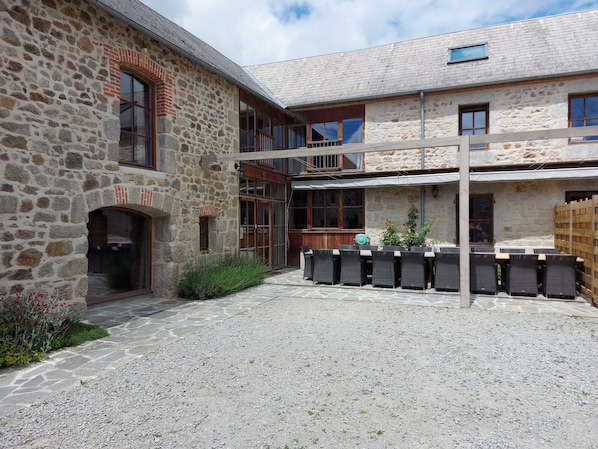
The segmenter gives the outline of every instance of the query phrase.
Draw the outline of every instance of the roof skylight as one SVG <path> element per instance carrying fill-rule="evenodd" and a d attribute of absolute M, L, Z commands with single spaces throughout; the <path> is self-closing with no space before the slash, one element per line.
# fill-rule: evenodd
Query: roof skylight
<path fill-rule="evenodd" d="M 453 48 L 449 48 L 448 59 L 448 64 L 484 59 L 488 59 L 487 43 Z"/>

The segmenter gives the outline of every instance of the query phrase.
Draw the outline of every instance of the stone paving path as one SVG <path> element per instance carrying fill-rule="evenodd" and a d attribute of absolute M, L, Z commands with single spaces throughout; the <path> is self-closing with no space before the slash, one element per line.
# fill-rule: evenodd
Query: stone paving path
<path fill-rule="evenodd" d="M 169 300 L 146 296 L 90 306 L 87 315 L 87 321 L 109 328 L 110 336 L 72 348 L 67 348 L 51 353 L 46 360 L 19 369 L 0 369 L 0 417 L 8 415 L 20 409 L 42 401 L 51 395 L 72 388 L 98 376 L 103 372 L 118 369 L 132 360 L 194 332 L 203 327 L 213 325 L 275 298 L 299 299 L 307 297 L 331 300 L 383 302 L 401 305 L 458 308 L 460 303 L 459 293 L 437 293 L 432 290 L 424 292 L 409 290 L 374 288 L 370 286 L 358 287 L 315 285 L 310 281 L 303 279 L 301 270 L 291 270 L 269 277 L 263 285 L 221 298 L 207 301 Z M 504 310 L 527 313 L 551 313 L 598 318 L 598 310 L 580 297 L 574 301 L 514 298 L 504 294 L 494 296 L 472 295 L 472 308 L 487 310 Z"/>

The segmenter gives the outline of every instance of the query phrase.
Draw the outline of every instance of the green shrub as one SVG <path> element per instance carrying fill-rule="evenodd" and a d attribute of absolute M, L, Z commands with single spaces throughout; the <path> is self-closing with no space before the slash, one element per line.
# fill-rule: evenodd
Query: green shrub
<path fill-rule="evenodd" d="M 87 341 L 104 337 L 108 335 L 108 330 L 99 326 L 78 322 L 73 322 L 68 319 L 69 306 L 62 300 L 62 294 L 29 293 L 15 292 L 0 296 L 0 368 L 22 365 L 43 360 L 48 351 L 68 346 L 75 346 Z"/>
<path fill-rule="evenodd" d="M 9 334 L 19 346 L 32 352 L 47 352 L 51 347 L 52 340 L 64 333 L 70 325 L 68 319 L 69 306 L 64 300 L 62 292 L 51 293 L 35 292 L 12 292 L 0 296 L 0 321 L 8 324 L 9 328 L 3 331 Z"/>
<path fill-rule="evenodd" d="M 42 360 L 46 357 L 44 353 L 32 352 L 22 348 L 17 347 L 13 344 L 4 342 L 0 342 L 0 368 L 10 367 L 24 365 Z"/>
<path fill-rule="evenodd" d="M 268 266 L 259 258 L 243 258 L 230 256 L 219 262 L 213 262 L 202 265 L 198 263 L 187 270 L 178 285 L 180 295 L 186 298 L 203 300 L 225 296 L 231 293 L 250 287 L 262 284 L 269 270 Z"/>
<path fill-rule="evenodd" d="M 393 222 L 387 220 L 381 239 L 382 245 L 397 245 L 402 246 L 409 250 L 413 247 L 421 246 L 425 246 L 427 236 L 431 229 L 432 225 L 432 221 L 426 221 L 420 229 L 417 229 L 417 220 L 419 216 L 419 210 L 413 205 L 411 205 L 408 214 L 407 222 L 405 222 L 400 230 L 397 227 Z"/>

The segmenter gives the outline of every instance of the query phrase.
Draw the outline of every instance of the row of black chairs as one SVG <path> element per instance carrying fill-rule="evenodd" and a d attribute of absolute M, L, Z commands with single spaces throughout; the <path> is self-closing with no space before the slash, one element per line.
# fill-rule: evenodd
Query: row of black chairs
<path fill-rule="evenodd" d="M 370 274 L 372 286 L 412 288 L 426 290 L 430 273 L 425 251 L 432 248 L 415 251 L 406 251 L 392 247 L 382 251 L 373 250 L 371 259 L 362 258 L 358 249 L 340 249 L 339 256 L 335 256 L 332 250 L 315 250 L 304 258 L 304 278 L 312 279 L 314 283 L 365 285 Z M 576 292 L 575 269 L 576 257 L 570 255 L 546 254 L 546 264 L 538 264 L 537 254 L 523 254 L 517 252 L 510 254 L 509 259 L 504 265 L 500 265 L 500 277 L 507 293 L 514 295 L 537 296 L 540 289 L 545 297 L 575 298 Z M 475 293 L 497 294 L 499 290 L 499 269 L 494 254 L 488 253 L 470 253 L 470 292 Z M 434 255 L 434 267 L 433 286 L 438 291 L 459 291 L 460 285 L 459 254 L 457 248 L 442 248 Z M 401 257 L 398 261 L 394 255 L 395 250 L 401 251 Z M 309 251 L 309 247 L 302 247 L 304 254 Z"/>
<path fill-rule="evenodd" d="M 316 283 L 359 285 L 366 285 L 370 273 L 372 286 L 389 287 L 397 287 L 423 289 L 427 288 L 429 273 L 424 251 L 403 251 L 399 248 L 390 247 L 380 251 L 373 249 L 371 258 L 366 259 L 360 255 L 360 251 L 356 249 L 339 249 L 339 256 L 334 255 L 333 250 L 325 249 L 313 249 L 311 257 L 305 257 L 304 278 L 311 279 Z M 394 251 L 401 251 L 401 257 L 400 261 L 394 256 Z M 371 260 L 371 268 L 367 265 Z"/>

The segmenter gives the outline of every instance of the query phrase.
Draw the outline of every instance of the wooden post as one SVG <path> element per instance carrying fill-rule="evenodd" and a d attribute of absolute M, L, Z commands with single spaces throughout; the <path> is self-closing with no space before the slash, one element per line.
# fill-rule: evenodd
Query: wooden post
<path fill-rule="evenodd" d="M 459 141 L 460 164 L 459 173 L 459 234 L 460 256 L 460 306 L 466 308 L 470 308 L 470 265 L 469 254 L 470 250 L 469 239 L 469 203 L 470 181 L 470 141 L 469 136 L 462 136 Z"/>

